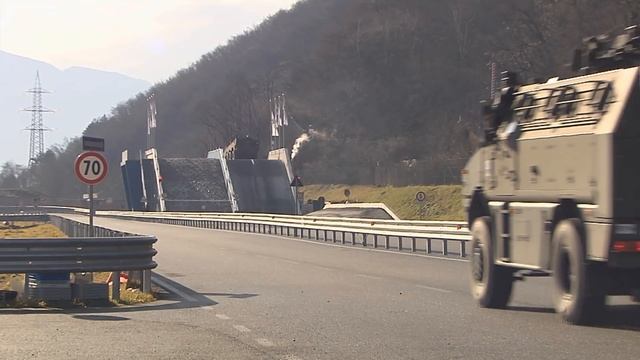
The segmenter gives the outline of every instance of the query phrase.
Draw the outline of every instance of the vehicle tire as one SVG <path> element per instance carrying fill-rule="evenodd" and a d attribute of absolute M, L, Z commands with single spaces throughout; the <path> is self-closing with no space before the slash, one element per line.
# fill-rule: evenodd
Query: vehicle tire
<path fill-rule="evenodd" d="M 471 275 L 470 280 L 471 291 L 472 295 L 478 302 L 480 306 L 490 308 L 504 308 L 508 303 L 511 296 L 513 284 L 513 270 L 509 268 L 501 266 L 495 264 L 494 242 L 492 239 L 491 218 L 487 216 L 476 218 L 472 224 L 471 232 L 472 236 L 470 262 Z"/>
<path fill-rule="evenodd" d="M 552 244 L 553 248 L 552 257 L 553 283 L 554 284 L 553 299 L 556 312 L 560 314 L 564 321 L 573 324 L 587 324 L 597 320 L 604 311 L 606 296 L 602 279 L 602 268 L 596 264 L 590 264 L 586 258 L 585 244 L 581 230 L 581 223 L 579 219 L 573 218 L 560 221 L 554 230 L 552 238 Z"/>

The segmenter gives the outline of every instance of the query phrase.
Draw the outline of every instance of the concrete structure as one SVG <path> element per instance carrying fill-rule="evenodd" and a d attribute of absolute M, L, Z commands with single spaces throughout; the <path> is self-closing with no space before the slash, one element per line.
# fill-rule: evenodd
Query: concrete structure
<path fill-rule="evenodd" d="M 145 152 L 145 158 L 136 160 L 129 159 L 128 154 L 123 152 L 121 167 L 128 206 L 129 210 L 144 211 L 187 211 L 210 212 L 255 212 L 285 214 L 295 214 L 294 194 L 289 186 L 292 176 L 291 164 L 286 151 L 275 151 L 271 159 L 227 159 L 222 149 L 209 152 L 208 157 L 198 159 L 176 158 L 159 158 L 154 148 Z"/>

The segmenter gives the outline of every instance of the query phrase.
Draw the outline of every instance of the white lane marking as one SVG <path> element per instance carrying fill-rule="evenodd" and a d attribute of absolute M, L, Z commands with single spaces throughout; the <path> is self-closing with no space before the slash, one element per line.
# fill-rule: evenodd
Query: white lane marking
<path fill-rule="evenodd" d="M 356 274 L 357 277 L 360 277 L 369 279 L 382 280 L 383 278 L 381 277 L 369 275 L 363 274 Z"/>
<path fill-rule="evenodd" d="M 281 360 L 302 360 L 301 358 L 294 355 L 285 355 L 285 357 Z"/>
<path fill-rule="evenodd" d="M 433 287 L 422 285 L 416 285 L 416 287 L 429 290 L 435 291 L 443 293 L 451 293 L 452 291 L 444 289 Z"/>
<path fill-rule="evenodd" d="M 283 259 L 283 261 L 288 263 L 296 265 L 300 265 L 300 262 L 294 261 L 293 260 Z"/>
<path fill-rule="evenodd" d="M 252 331 L 248 328 L 242 325 L 233 325 L 234 328 L 238 331 L 242 333 L 247 333 Z"/>
<path fill-rule="evenodd" d="M 315 265 L 316 268 L 327 271 L 334 271 L 334 269 L 328 267 L 317 265 Z"/>
<path fill-rule="evenodd" d="M 215 316 L 220 319 L 223 320 L 229 320 L 232 319 L 228 316 L 224 314 L 216 314 Z"/>
<path fill-rule="evenodd" d="M 191 296 L 179 290 L 165 281 L 156 277 L 154 279 L 152 276 L 152 282 L 156 283 L 158 285 L 166 290 L 170 291 L 172 293 L 176 294 L 189 302 L 197 302 L 197 300 Z"/>
<path fill-rule="evenodd" d="M 216 309 L 212 306 L 204 306 L 206 307 L 202 307 L 202 309 L 212 311 Z"/>
<path fill-rule="evenodd" d="M 255 341 L 259 344 L 266 347 L 273 347 L 274 345 L 274 343 L 267 339 L 263 338 L 256 338 Z"/>

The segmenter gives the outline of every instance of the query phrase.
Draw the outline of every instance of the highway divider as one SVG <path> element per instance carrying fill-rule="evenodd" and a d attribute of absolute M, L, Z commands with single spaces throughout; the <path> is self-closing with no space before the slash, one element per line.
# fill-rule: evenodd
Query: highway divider
<path fill-rule="evenodd" d="M 464 222 L 446 221 L 404 221 L 301 216 L 264 214 L 220 213 L 159 213 L 100 211 L 96 215 L 123 219 L 211 229 L 267 234 L 300 238 L 346 245 L 359 246 L 369 248 L 448 256 L 466 257 L 468 252 L 467 246 L 471 236 Z"/>
<path fill-rule="evenodd" d="M 468 245 L 471 238 L 465 221 L 420 221 L 364 219 L 245 213 L 206 213 L 170 212 L 98 211 L 96 215 L 121 219 L 212 229 L 277 235 L 369 248 L 465 258 L 469 252 Z M 89 210 L 80 208 L 42 206 L 38 208 L 45 212 L 87 214 Z"/>

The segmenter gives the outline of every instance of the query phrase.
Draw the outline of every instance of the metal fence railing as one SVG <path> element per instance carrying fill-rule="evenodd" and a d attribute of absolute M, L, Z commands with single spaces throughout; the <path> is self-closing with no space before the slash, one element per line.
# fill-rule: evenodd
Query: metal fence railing
<path fill-rule="evenodd" d="M 47 215 L 51 223 L 57 227 L 69 237 L 90 237 L 91 231 L 90 225 L 60 216 L 52 215 Z M 139 237 L 139 235 L 110 229 L 98 226 L 93 227 L 94 236 L 99 238 L 108 237 L 114 237 L 118 238 L 123 237 L 130 237 L 135 236 Z"/>
<path fill-rule="evenodd" d="M 116 212 L 98 212 L 99 215 L 123 219 L 212 229 L 269 234 L 315 240 L 370 248 L 449 256 L 466 257 L 469 249 L 467 249 L 470 236 L 465 223 L 461 222 L 412 221 L 381 220 L 319 217 L 261 214 L 240 214 L 220 213 L 216 214 L 174 213 L 150 213 Z"/>
<path fill-rule="evenodd" d="M 96 215 L 123 219 L 213 229 L 270 234 L 308 239 L 369 248 L 411 252 L 433 255 L 453 256 L 465 258 L 469 252 L 468 244 L 471 238 L 465 222 L 459 221 L 428 221 L 382 220 L 286 215 L 241 213 L 145 212 L 115 211 L 98 211 Z M 40 207 L 51 213 L 88 213 L 88 209 L 55 207 Z"/>
<path fill-rule="evenodd" d="M 157 238 L 153 236 L 142 236 L 96 226 L 94 237 L 89 237 L 89 225 L 58 215 L 48 214 L 48 220 L 62 230 L 69 238 L 22 238 L 0 239 L 0 273 L 32 273 L 65 272 L 75 273 L 90 272 L 115 272 L 118 276 L 113 277 L 113 287 L 112 294 L 115 299 L 119 299 L 119 273 L 123 271 L 143 271 L 142 282 L 144 292 L 150 292 L 150 270 L 156 268 L 157 264 L 152 258 L 158 253 L 154 248 Z M 33 221 L 42 221 L 43 214 L 34 214 L 30 220 L 27 215 L 21 214 L 22 218 Z M 0 220 L 7 219 L 6 215 L 0 215 Z"/>

